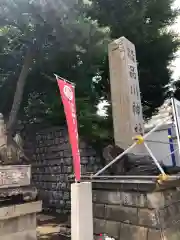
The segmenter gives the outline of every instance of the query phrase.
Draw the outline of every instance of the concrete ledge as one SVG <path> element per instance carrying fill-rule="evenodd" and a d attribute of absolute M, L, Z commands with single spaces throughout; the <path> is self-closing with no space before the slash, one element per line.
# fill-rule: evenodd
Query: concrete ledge
<path fill-rule="evenodd" d="M 35 240 L 37 239 L 37 235 L 36 230 L 28 230 L 30 231 L 26 231 L 14 233 L 2 236 L 1 240 Z"/>
<path fill-rule="evenodd" d="M 14 218 L 3 220 L 0 221 L 0 238 L 1 240 L 3 235 L 4 236 L 14 234 L 20 232 L 36 230 L 36 213 L 31 213 L 33 214 L 29 214 L 22 216 Z"/>
<path fill-rule="evenodd" d="M 153 192 L 157 191 L 157 192 L 161 191 L 178 187 L 180 188 L 180 179 L 176 180 L 173 180 L 165 181 L 160 184 L 157 183 L 152 181 L 151 183 L 143 183 L 143 180 L 142 183 L 137 183 L 132 181 L 131 183 L 119 183 L 103 182 L 101 183 L 97 182 L 93 182 L 92 185 L 93 190 L 98 190 L 108 191 L 125 191 L 146 193 L 149 192 Z"/>
<path fill-rule="evenodd" d="M 24 203 L 26 204 L 13 205 L 5 207 L 1 207 L 0 210 L 0 220 L 4 220 L 21 216 L 33 213 L 37 213 L 42 211 L 42 201 L 35 201 L 37 202 Z"/>

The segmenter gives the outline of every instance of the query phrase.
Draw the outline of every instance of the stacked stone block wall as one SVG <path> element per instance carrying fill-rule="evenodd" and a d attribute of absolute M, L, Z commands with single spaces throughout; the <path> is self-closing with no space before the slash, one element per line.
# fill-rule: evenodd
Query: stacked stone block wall
<path fill-rule="evenodd" d="M 99 184 L 98 188 L 95 187 L 93 191 L 94 232 L 97 237 L 100 234 L 106 234 L 110 237 L 121 240 L 160 240 L 180 240 L 180 188 L 174 188 L 161 190 L 154 192 L 135 191 L 120 189 L 117 183 L 111 185 L 117 185 L 112 187 L 112 189 L 105 187 L 106 183 L 104 183 L 103 189 Z"/>
<path fill-rule="evenodd" d="M 48 211 L 53 210 L 59 213 L 67 214 L 70 210 L 70 183 L 68 179 L 73 173 L 73 169 L 71 147 L 69 143 L 68 134 L 65 128 L 50 128 L 36 133 L 36 138 L 34 138 L 33 142 L 26 143 L 27 148 L 31 148 L 32 149 L 31 145 L 33 145 L 34 152 L 32 160 L 32 182 L 37 188 L 39 192 L 39 196 L 43 201 L 43 209 Z M 100 158 L 96 157 L 96 152 L 87 144 L 83 141 L 80 141 L 81 168 L 82 175 L 88 172 L 96 172 L 100 168 L 101 164 Z"/>

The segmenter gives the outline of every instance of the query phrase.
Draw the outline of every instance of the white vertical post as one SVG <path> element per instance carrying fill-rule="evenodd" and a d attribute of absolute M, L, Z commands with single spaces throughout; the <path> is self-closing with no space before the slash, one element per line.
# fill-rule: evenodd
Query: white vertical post
<path fill-rule="evenodd" d="M 175 124 L 175 128 L 177 139 L 178 146 L 179 152 L 179 156 L 180 154 L 180 101 L 177 100 L 173 98 L 172 97 L 171 101 L 173 113 L 174 122 Z M 178 166 L 180 163 L 179 163 L 180 161 L 178 157 L 178 159 Z"/>
<path fill-rule="evenodd" d="M 75 183 L 71 184 L 71 240 L 93 240 L 93 219 L 92 198 L 92 184 L 89 182 L 83 182 L 81 183 Z"/>

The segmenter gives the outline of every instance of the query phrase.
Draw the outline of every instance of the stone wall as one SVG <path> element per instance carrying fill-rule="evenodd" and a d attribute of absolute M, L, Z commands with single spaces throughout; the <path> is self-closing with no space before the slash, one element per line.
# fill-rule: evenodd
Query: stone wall
<path fill-rule="evenodd" d="M 16 240 L 14 239 L 23 240 L 37 240 L 36 226 L 36 213 L 41 211 L 41 205 L 42 205 L 40 201 L 36 202 L 34 202 L 16 205 L 12 205 L 4 207 L 0 206 L 0 239 L 3 240 Z"/>
<path fill-rule="evenodd" d="M 32 132 L 27 135 L 29 136 L 32 134 L 31 141 L 26 141 L 26 149 L 31 149 L 30 155 L 34 154 L 33 155 L 32 162 L 32 180 L 33 184 L 37 187 L 39 192 L 39 196 L 43 201 L 43 210 L 54 210 L 59 213 L 66 213 L 70 211 L 70 183 L 67 177 L 73 173 L 72 159 L 71 148 L 69 143 L 68 136 L 66 129 L 62 128 L 48 128 L 50 129 L 43 130 L 36 133 L 34 139 Z M 101 165 L 100 158 L 96 157 L 96 152 L 89 146 L 85 142 L 81 141 L 80 143 L 81 165 L 81 170 L 83 175 L 87 172 L 96 172 Z"/>
<path fill-rule="evenodd" d="M 121 240 L 161 240 L 180 240 L 180 188 L 176 187 L 166 188 L 162 190 L 154 191 L 145 191 L 150 187 L 143 184 L 139 185 L 133 192 L 133 184 L 127 186 L 116 183 L 112 184 L 102 183 L 104 184 L 95 184 L 93 188 L 94 230 L 94 234 L 98 236 L 100 234 L 106 234 L 110 237 Z"/>

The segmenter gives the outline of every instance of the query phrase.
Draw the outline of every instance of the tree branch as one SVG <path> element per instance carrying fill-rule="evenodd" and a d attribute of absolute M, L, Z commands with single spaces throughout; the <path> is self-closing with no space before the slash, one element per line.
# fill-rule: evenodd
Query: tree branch
<path fill-rule="evenodd" d="M 28 49 L 25 57 L 23 66 L 17 83 L 16 90 L 12 107 L 7 125 L 8 138 L 9 138 L 13 131 L 13 128 L 15 124 L 22 100 L 24 89 L 25 84 L 27 76 L 28 76 L 29 70 L 31 66 L 33 58 L 33 52 L 31 47 L 28 48 Z"/>
<path fill-rule="evenodd" d="M 52 82 L 56 82 L 55 76 L 54 78 L 50 76 L 46 75 L 48 74 L 42 73 L 40 74 Z"/>

